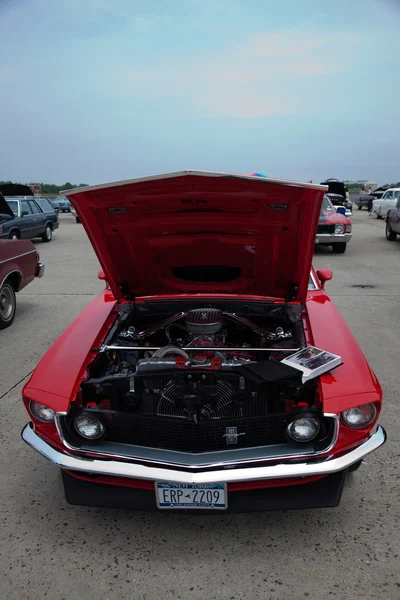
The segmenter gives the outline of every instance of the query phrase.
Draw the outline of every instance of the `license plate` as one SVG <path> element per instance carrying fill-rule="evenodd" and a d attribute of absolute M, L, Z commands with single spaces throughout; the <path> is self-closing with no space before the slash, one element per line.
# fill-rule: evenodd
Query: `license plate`
<path fill-rule="evenodd" d="M 179 484 L 171 482 L 156 482 L 155 487 L 156 499 L 158 508 L 163 509 L 208 509 L 223 510 L 227 508 L 227 495 L 226 484 L 222 483 L 193 485 L 187 484 Z"/>

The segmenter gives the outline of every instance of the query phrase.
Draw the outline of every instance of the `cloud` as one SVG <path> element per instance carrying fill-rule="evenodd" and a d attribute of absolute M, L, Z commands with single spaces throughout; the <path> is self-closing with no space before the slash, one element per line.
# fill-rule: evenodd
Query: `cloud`
<path fill-rule="evenodd" d="M 315 93 L 320 89 L 319 82 L 328 76 L 351 70 L 352 50 L 358 41 L 355 37 L 351 38 L 346 34 L 324 33 L 293 29 L 272 33 L 259 34 L 241 44 L 227 48 L 216 53 L 206 55 L 194 62 L 184 58 L 161 62 L 160 66 L 147 69 L 129 65 L 118 66 L 108 75 L 122 92 L 153 99 L 175 99 L 177 110 L 184 105 L 186 110 L 191 109 L 201 115 L 220 117 L 255 118 L 303 113 L 315 109 Z"/>

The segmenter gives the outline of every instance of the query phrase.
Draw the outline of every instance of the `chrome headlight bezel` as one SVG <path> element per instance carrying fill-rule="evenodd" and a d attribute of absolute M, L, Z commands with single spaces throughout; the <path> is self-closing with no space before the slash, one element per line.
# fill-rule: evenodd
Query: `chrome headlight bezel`
<path fill-rule="evenodd" d="M 55 411 L 51 408 L 43 404 L 33 400 L 30 400 L 29 405 L 29 409 L 33 417 L 38 421 L 42 423 L 53 423 L 55 419 Z M 45 411 L 48 411 L 48 417 L 44 418 Z"/>
<path fill-rule="evenodd" d="M 345 230 L 345 228 L 343 224 L 336 224 L 335 227 L 334 233 L 339 235 L 340 234 L 344 234 Z"/>
<path fill-rule="evenodd" d="M 321 422 L 319 418 L 313 415 L 307 414 L 302 415 L 300 414 L 293 418 L 289 423 L 286 428 L 286 434 L 290 441 L 301 444 L 308 443 L 316 439 L 321 431 Z M 308 426 L 314 429 L 312 435 L 302 439 L 300 435 L 295 433 L 295 426 L 304 428 Z"/>
<path fill-rule="evenodd" d="M 367 427 L 373 423 L 376 418 L 377 414 L 377 410 L 374 403 L 368 403 L 361 405 L 347 409 L 341 413 L 341 418 L 346 426 L 352 429 L 361 429 Z M 357 413 L 361 419 L 357 424 L 355 420 Z M 353 422 L 350 421 L 353 417 Z"/>
<path fill-rule="evenodd" d="M 77 415 L 73 420 L 73 425 L 76 432 L 80 438 L 90 441 L 100 440 L 105 434 L 105 428 L 103 423 L 100 418 L 95 415 L 90 414 L 86 412 Z M 88 421 L 87 426 L 97 427 L 98 431 L 93 435 L 85 435 L 79 427 L 79 421 L 85 419 Z M 91 425 L 89 423 L 91 420 Z"/>

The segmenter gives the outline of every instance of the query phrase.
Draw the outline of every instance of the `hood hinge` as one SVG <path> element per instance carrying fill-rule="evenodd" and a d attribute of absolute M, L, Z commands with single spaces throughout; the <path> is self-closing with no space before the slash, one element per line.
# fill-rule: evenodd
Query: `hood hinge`
<path fill-rule="evenodd" d="M 299 290 L 299 285 L 294 283 L 292 283 L 289 285 L 286 301 L 289 302 L 296 300 L 297 296 L 298 288 Z"/>

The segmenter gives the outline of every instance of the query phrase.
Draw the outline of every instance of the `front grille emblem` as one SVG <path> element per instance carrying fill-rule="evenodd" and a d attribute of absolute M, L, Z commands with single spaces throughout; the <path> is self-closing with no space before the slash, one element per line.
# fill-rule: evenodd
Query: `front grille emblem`
<path fill-rule="evenodd" d="M 222 436 L 226 438 L 226 441 L 227 445 L 234 445 L 238 443 L 238 437 L 241 436 L 246 435 L 246 433 L 237 433 L 237 427 L 235 426 L 233 427 L 226 427 L 226 433 Z"/>

